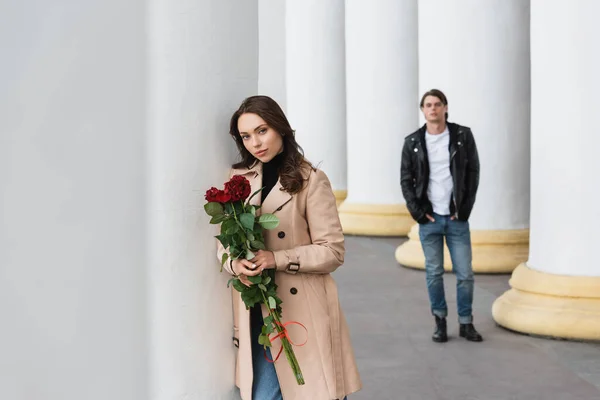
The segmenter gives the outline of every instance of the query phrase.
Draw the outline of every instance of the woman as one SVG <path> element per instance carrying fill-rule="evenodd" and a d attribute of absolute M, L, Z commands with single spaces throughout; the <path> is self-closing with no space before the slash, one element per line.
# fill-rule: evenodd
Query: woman
<path fill-rule="evenodd" d="M 231 118 L 230 133 L 236 143 L 242 160 L 233 166 L 230 176 L 241 175 L 250 181 L 253 192 L 262 187 L 261 197 L 255 196 L 251 203 L 261 206 L 261 213 L 275 213 L 281 222 L 277 229 L 264 231 L 266 251 L 258 251 L 253 260 L 234 260 L 224 265 L 230 274 L 238 276 L 244 284 L 251 285 L 247 277 L 259 274 L 266 269 L 274 269 L 278 293 L 283 302 L 283 322 L 294 321 L 302 323 L 307 329 L 308 340 L 304 346 L 295 346 L 294 350 L 305 379 L 305 385 L 298 385 L 284 354 L 274 364 L 267 361 L 258 339 L 267 311 L 262 305 L 247 311 L 238 291 L 233 290 L 234 316 L 234 343 L 238 348 L 236 383 L 244 400 L 325 400 L 340 399 L 362 388 L 354 357 L 347 325 L 339 304 L 336 285 L 330 274 L 344 262 L 344 239 L 337 211 L 335 198 L 328 179 L 322 171 L 313 167 L 305 158 L 286 117 L 277 103 L 266 95 L 246 98 Z M 294 342 L 302 342 L 306 334 L 303 330 L 290 327 L 290 334 Z M 281 341 L 275 340 L 273 349 L 278 350 Z M 225 250 L 219 245 L 219 260 Z"/>

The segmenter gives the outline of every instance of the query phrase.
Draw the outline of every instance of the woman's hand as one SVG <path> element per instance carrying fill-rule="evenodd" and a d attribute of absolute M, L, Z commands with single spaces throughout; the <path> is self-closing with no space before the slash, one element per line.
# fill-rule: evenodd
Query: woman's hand
<path fill-rule="evenodd" d="M 231 264 L 233 272 L 239 277 L 240 281 L 247 286 L 251 286 L 252 284 L 247 277 L 259 275 L 265 269 L 272 269 L 276 268 L 275 259 L 273 252 L 267 251 L 259 250 L 251 260 L 239 259 L 233 260 Z"/>
<path fill-rule="evenodd" d="M 252 284 L 247 277 L 250 276 L 254 276 L 258 275 L 262 272 L 262 268 L 258 267 L 260 266 L 254 262 L 243 259 L 234 259 L 231 264 L 233 272 L 238 276 L 241 282 L 247 286 L 251 286 Z"/>
<path fill-rule="evenodd" d="M 276 265 L 275 258 L 273 252 L 269 251 L 259 250 L 255 255 L 255 256 L 250 262 L 258 266 L 261 271 L 265 269 L 275 269 Z"/>

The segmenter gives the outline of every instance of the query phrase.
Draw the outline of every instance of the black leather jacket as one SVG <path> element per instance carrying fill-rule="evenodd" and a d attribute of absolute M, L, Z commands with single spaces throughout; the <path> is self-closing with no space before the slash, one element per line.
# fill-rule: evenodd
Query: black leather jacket
<path fill-rule="evenodd" d="M 451 215 L 456 215 L 458 220 L 464 221 L 468 220 L 475 202 L 479 181 L 479 172 L 480 168 L 478 154 L 474 138 L 470 128 L 451 123 L 447 123 L 450 136 L 449 152 L 450 162 L 450 169 L 453 180 L 453 193 L 450 206 Z M 427 196 L 427 192 L 429 181 L 429 164 L 425 139 L 426 125 L 405 138 L 402 154 L 401 169 L 401 186 L 408 210 L 413 218 L 420 223 L 428 223 L 427 214 L 433 215 L 433 207 Z"/>

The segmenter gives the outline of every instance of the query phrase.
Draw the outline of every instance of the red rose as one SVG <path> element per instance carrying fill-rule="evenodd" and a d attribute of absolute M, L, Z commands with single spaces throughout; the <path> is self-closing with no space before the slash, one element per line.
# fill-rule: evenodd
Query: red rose
<path fill-rule="evenodd" d="M 223 191 L 224 190 L 219 190 L 215 187 L 211 187 L 206 193 L 205 195 L 205 199 L 209 202 L 214 202 L 225 203 L 230 201 L 231 200 L 231 196 Z"/>
<path fill-rule="evenodd" d="M 225 193 L 231 196 L 231 201 L 246 200 L 249 196 L 251 192 L 251 187 L 249 182 L 244 176 L 236 175 L 231 178 L 229 182 L 225 183 Z"/>

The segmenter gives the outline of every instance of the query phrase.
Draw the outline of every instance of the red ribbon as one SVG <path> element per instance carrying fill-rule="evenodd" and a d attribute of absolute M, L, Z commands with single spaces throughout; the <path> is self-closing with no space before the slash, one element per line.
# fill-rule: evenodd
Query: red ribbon
<path fill-rule="evenodd" d="M 269 336 L 271 342 L 279 338 L 284 337 L 294 346 L 302 347 L 307 343 L 308 339 L 308 331 L 306 327 L 302 324 L 298 322 L 294 321 L 289 321 L 283 324 L 277 321 L 273 322 L 282 328 L 282 331 L 277 333 L 276 336 L 271 339 Z M 298 325 L 302 327 L 307 332 L 307 337 L 305 341 L 301 344 L 297 344 L 292 341 L 289 335 L 287 328 L 288 325 Z M 283 350 L 283 343 L 277 355 L 274 360 L 270 359 L 267 355 L 266 348 L 264 351 L 264 356 L 267 361 L 271 363 L 276 362 L 279 358 Z"/>

